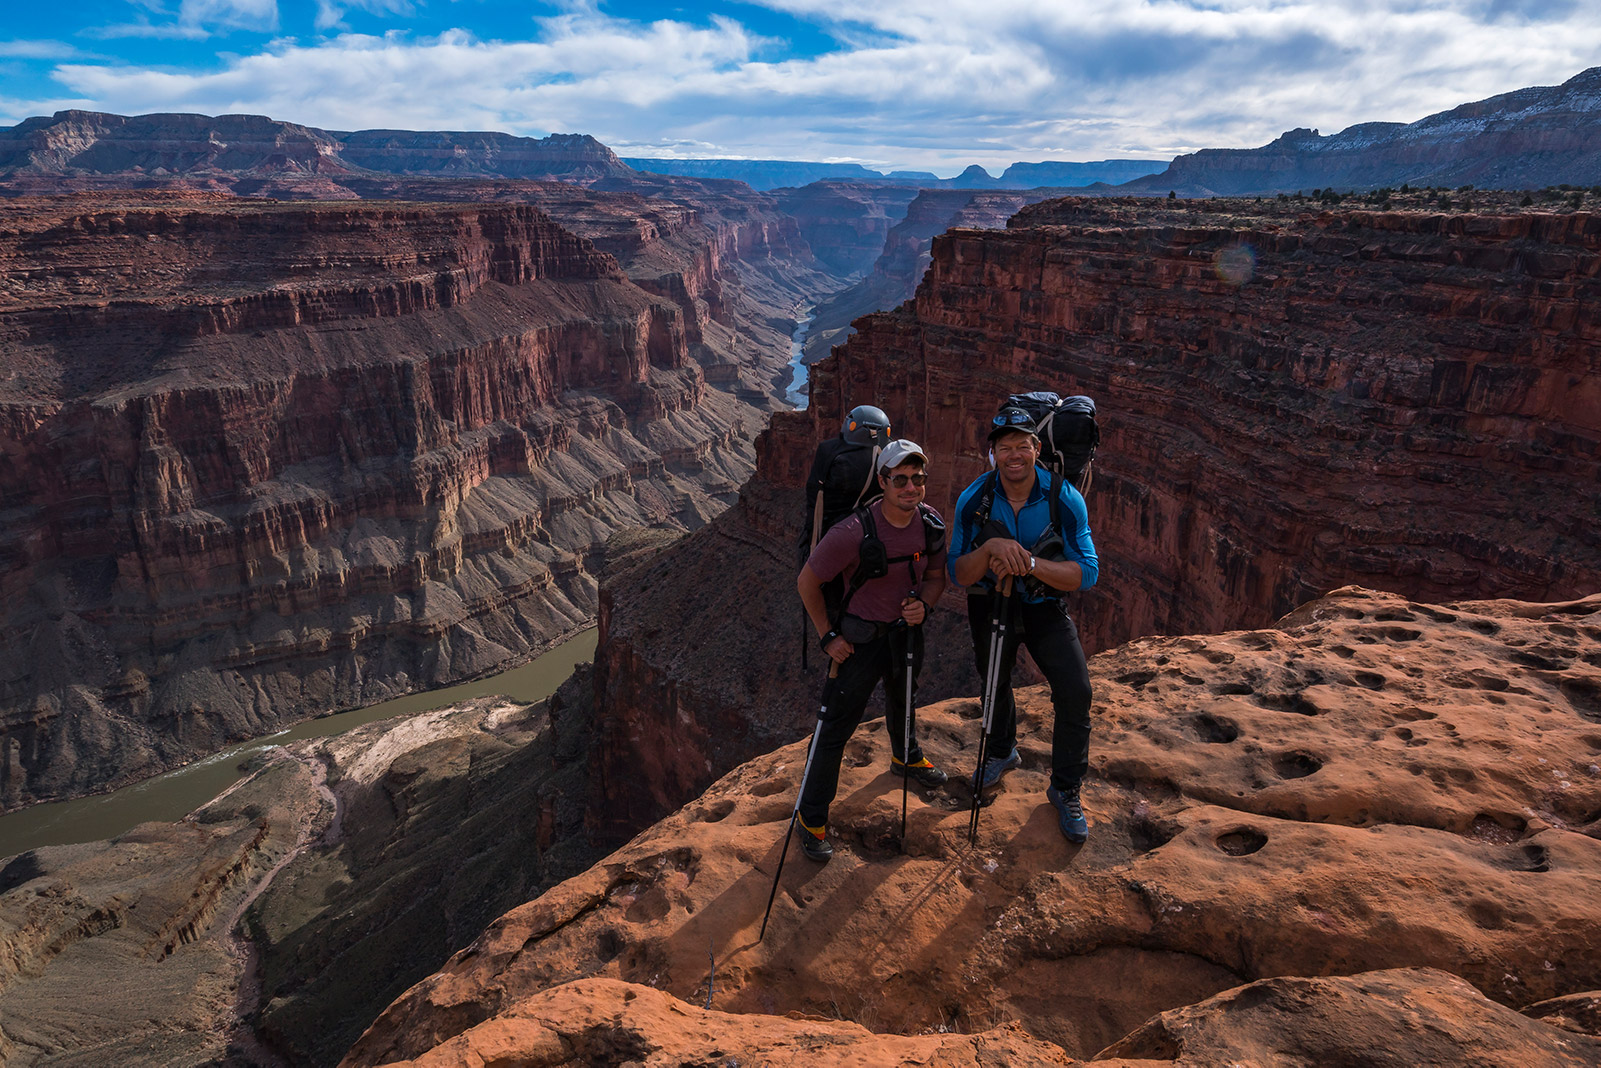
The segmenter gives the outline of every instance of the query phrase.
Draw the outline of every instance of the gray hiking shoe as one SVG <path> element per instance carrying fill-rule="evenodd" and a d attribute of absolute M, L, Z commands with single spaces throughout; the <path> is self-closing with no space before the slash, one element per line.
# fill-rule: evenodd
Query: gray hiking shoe
<path fill-rule="evenodd" d="M 986 759 L 981 780 L 981 787 L 986 788 L 993 786 L 999 782 L 1004 773 L 1021 765 L 1021 756 L 1015 745 L 1007 755 Z"/>
<path fill-rule="evenodd" d="M 1087 841 L 1088 825 L 1081 804 L 1079 790 L 1075 788 L 1070 792 L 1059 791 L 1053 784 L 1047 791 L 1047 798 L 1057 811 L 1060 830 L 1068 841 L 1078 845 Z"/>

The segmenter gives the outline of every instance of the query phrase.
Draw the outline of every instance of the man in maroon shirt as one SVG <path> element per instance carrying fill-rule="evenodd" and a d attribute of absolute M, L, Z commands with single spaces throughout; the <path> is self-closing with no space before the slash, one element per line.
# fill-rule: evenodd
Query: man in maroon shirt
<path fill-rule="evenodd" d="M 927 458 L 917 444 L 903 438 L 890 443 L 880 455 L 877 476 L 884 497 L 833 526 L 814 549 L 798 577 L 797 588 L 824 650 L 837 669 L 825 683 L 821 726 L 800 797 L 798 831 L 804 854 L 821 862 L 833 855 L 826 834 L 828 808 L 836 794 L 842 754 L 879 680 L 884 682 L 889 707 L 898 708 L 906 695 L 905 655 L 908 642 L 913 650 L 912 687 L 922 662 L 922 624 L 946 587 L 944 524 L 936 511 L 924 504 Z M 886 718 L 892 749 L 892 771 L 933 787 L 945 782 L 947 776 L 922 755 L 915 738 L 905 739 L 903 716 L 891 712 Z M 821 586 L 837 575 L 845 576 L 847 593 L 840 618 L 829 620 Z"/>

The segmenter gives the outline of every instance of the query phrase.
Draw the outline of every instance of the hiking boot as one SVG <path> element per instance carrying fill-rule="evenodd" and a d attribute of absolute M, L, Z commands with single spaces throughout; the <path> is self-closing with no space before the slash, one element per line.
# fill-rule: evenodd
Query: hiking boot
<path fill-rule="evenodd" d="M 826 837 L 826 826 L 815 829 L 809 827 L 797 817 L 796 822 L 796 833 L 801 845 L 802 852 L 808 859 L 818 862 L 825 862 L 832 858 L 833 848 Z"/>
<path fill-rule="evenodd" d="M 993 786 L 998 783 L 1004 773 L 1021 765 L 1021 756 L 1015 745 L 1006 756 L 986 759 L 981 780 L 981 788 L 987 788 Z"/>
<path fill-rule="evenodd" d="M 1056 809 L 1058 815 L 1059 827 L 1065 838 L 1075 844 L 1081 844 L 1087 841 L 1088 825 L 1081 805 L 1079 790 L 1075 788 L 1069 792 L 1060 791 L 1053 785 L 1047 789 L 1047 798 Z"/>
<path fill-rule="evenodd" d="M 947 774 L 933 765 L 925 756 L 910 766 L 911 777 L 923 786 L 933 788 L 945 784 L 948 779 Z M 907 765 L 900 760 L 892 757 L 891 772 L 898 776 L 905 777 L 908 773 Z"/>

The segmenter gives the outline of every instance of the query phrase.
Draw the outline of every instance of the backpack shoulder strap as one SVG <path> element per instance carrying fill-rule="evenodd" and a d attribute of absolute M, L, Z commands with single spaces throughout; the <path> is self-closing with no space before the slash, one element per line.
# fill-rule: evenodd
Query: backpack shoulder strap
<path fill-rule="evenodd" d="M 957 522 L 964 527 L 970 525 L 975 535 L 988 523 L 993 507 L 993 503 L 998 482 L 998 476 L 992 470 L 984 478 L 983 484 L 970 500 L 964 514 L 957 516 Z"/>
<path fill-rule="evenodd" d="M 925 536 L 925 555 L 931 556 L 945 548 L 946 540 L 946 525 L 930 506 L 925 503 L 919 502 L 919 514 L 923 524 Z"/>
<path fill-rule="evenodd" d="M 870 497 L 870 490 L 874 487 L 877 470 L 877 463 L 881 450 L 879 446 L 875 444 L 872 448 L 866 479 L 855 497 L 852 507 L 857 508 L 861 506 L 865 498 Z"/>
<path fill-rule="evenodd" d="M 1061 499 L 1064 487 L 1067 483 L 1065 476 L 1060 470 L 1046 469 L 1051 479 L 1051 484 L 1049 490 L 1049 503 L 1051 522 L 1056 531 L 1065 541 L 1067 537 L 1067 531 L 1063 524 Z"/>

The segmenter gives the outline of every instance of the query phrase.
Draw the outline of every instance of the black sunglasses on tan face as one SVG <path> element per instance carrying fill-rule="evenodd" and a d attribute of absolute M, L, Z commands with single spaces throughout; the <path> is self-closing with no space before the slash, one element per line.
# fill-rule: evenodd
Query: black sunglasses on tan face
<path fill-rule="evenodd" d="M 916 487 L 925 487 L 928 477 L 924 472 L 910 475 L 900 474 L 889 476 L 884 476 L 889 483 L 895 488 L 904 488 L 909 482 Z"/>

